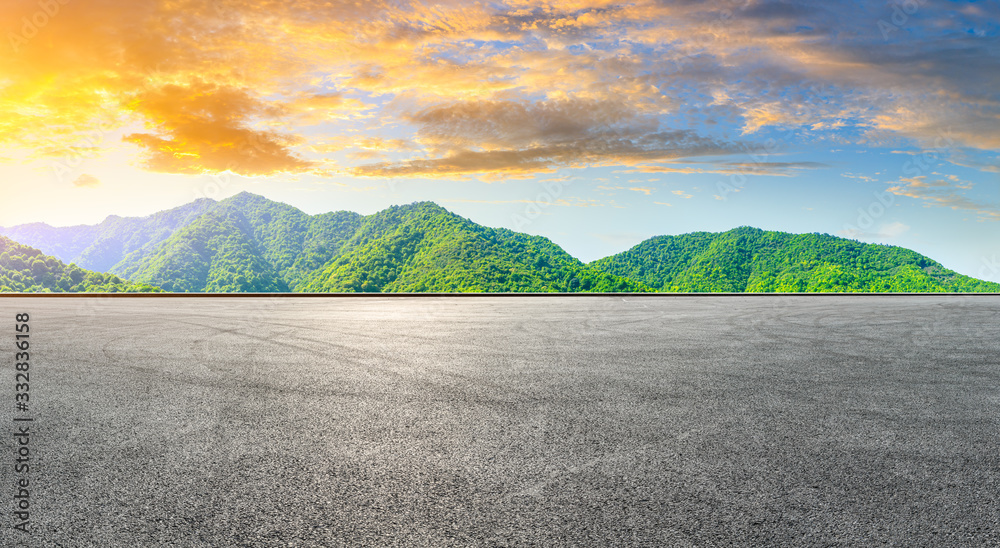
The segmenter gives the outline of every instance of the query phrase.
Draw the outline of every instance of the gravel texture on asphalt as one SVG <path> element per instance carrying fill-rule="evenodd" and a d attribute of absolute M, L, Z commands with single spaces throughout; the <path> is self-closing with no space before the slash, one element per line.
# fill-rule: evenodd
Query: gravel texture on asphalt
<path fill-rule="evenodd" d="M 0 541 L 3 546 L 939 546 L 1000 546 L 1000 296 L 930 296 L 608 297 L 262 298 L 0 298 L 0 313 L 10 341 L 3 344 L 7 434 L 3 438 L 4 521 Z M 14 315 L 31 313 L 31 534 L 13 531 L 14 415 Z"/>

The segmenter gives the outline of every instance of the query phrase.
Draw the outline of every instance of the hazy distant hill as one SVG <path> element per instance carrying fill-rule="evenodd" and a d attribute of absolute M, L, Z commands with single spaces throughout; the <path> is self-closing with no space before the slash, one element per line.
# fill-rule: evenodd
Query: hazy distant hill
<path fill-rule="evenodd" d="M 1000 285 L 961 275 L 914 251 L 899 247 L 864 243 L 823 234 L 794 234 L 766 231 L 749 227 L 741 227 L 722 233 L 694 233 L 676 236 L 662 236 L 651 238 L 624 252 L 590 263 L 591 267 L 640 281 L 660 291 L 700 292 L 1000 292 Z"/>
<path fill-rule="evenodd" d="M 110 274 L 89 271 L 73 265 L 67 265 L 55 257 L 45 255 L 37 249 L 17 243 L 0 235 L 0 292 L 22 293 L 49 292 L 159 292 L 160 289 L 149 285 L 130 283 Z"/>
<path fill-rule="evenodd" d="M 83 268 L 104 272 L 111 271 L 114 266 L 130 254 L 148 253 L 159 243 L 215 205 L 214 200 L 203 198 L 176 208 L 159 212 L 147 217 L 128 217 L 110 216 L 98 225 L 83 225 L 68 227 L 53 227 L 43 223 L 35 223 L 7 228 L 0 227 L 0 233 L 24 245 L 35 247 L 67 263 L 74 263 Z"/>
<path fill-rule="evenodd" d="M 53 227 L 45 223 L 30 223 L 13 227 L 0 227 L 0 236 L 5 236 L 20 244 L 36 248 L 66 263 L 71 263 L 76 258 L 99 237 L 100 225 L 81 225 L 66 227 Z"/>

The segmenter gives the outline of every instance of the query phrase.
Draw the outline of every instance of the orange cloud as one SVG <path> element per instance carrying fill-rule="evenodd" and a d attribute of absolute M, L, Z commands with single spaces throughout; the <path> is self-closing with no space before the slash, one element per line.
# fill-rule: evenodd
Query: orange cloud
<path fill-rule="evenodd" d="M 296 137 L 247 127 L 253 117 L 281 114 L 277 107 L 256 99 L 247 90 L 222 87 L 207 83 L 196 83 L 185 86 L 169 85 L 144 93 L 128 105 L 147 121 L 147 125 L 167 138 L 147 133 L 136 133 L 124 136 L 124 140 L 146 149 L 145 166 L 152 171 L 191 174 L 227 171 L 245 175 L 265 175 L 278 172 L 303 171 L 314 165 L 289 152 L 289 146 L 296 143 Z"/>
<path fill-rule="evenodd" d="M 882 41 L 870 23 L 885 15 L 883 5 L 787 2 L 710 0 L 700 2 L 585 0 L 509 1 L 502 4 L 444 0 L 428 4 L 411 0 L 300 0 L 293 2 L 242 0 L 73 0 L 40 17 L 38 2 L 0 2 L 0 29 L 7 34 L 0 60 L 0 146 L 31 150 L 34 157 L 64 153 L 69 147 L 94 146 L 105 150 L 116 144 L 80 145 L 92 128 L 127 129 L 126 142 L 139 146 L 147 169 L 176 173 L 200 173 L 230 170 L 249 175 L 317 171 L 342 143 L 313 143 L 310 132 L 347 135 L 360 130 L 385 141 L 404 140 L 413 146 L 384 151 L 355 145 L 355 162 L 382 151 L 392 160 L 347 168 L 355 174 L 388 176 L 485 174 L 514 175 L 593 165 L 628 165 L 734 151 L 731 145 L 711 139 L 682 143 L 661 139 L 662 126 L 697 128 L 698 135 L 712 134 L 712 125 L 727 121 L 749 137 L 769 127 L 789 127 L 825 135 L 853 127 L 859 133 L 845 138 L 874 141 L 876 133 L 927 143 L 947 132 L 957 147 L 1000 149 L 1000 71 L 986 41 L 966 36 L 961 12 L 944 17 L 942 8 L 925 2 L 907 35 L 923 33 L 935 39 L 909 41 L 912 50 Z M 708 168 L 638 167 L 646 171 L 793 174 L 794 167 L 715 165 Z M 996 10 L 981 9 L 963 15 L 996 21 Z"/>
<path fill-rule="evenodd" d="M 368 105 L 356 99 L 344 97 L 343 93 L 300 93 L 296 98 L 283 104 L 282 108 L 288 116 L 292 116 L 297 124 L 310 125 L 337 120 L 358 118 L 371 109 Z"/>
<path fill-rule="evenodd" d="M 91 175 L 87 174 L 82 174 L 74 180 L 72 184 L 77 187 L 95 187 L 100 185 L 101 181 L 97 178 Z"/>

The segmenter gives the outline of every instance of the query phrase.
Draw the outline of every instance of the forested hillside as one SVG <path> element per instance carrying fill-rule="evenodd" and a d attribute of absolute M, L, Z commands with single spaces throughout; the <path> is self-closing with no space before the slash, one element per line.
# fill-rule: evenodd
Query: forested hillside
<path fill-rule="evenodd" d="M 435 291 L 471 292 L 652 291 L 646 285 L 588 268 L 546 238 L 480 226 L 429 202 L 393 207 L 367 217 L 344 211 L 309 216 L 296 208 L 245 192 L 217 203 L 149 251 L 130 254 L 110 270 L 130 280 L 156 285 L 173 292 L 412 292 Z"/>
<path fill-rule="evenodd" d="M 261 256 L 278 274 L 286 286 L 294 290 L 316 271 L 339 253 L 343 245 L 352 237 L 362 224 L 363 216 L 353 212 L 343 211 L 309 215 L 289 205 L 269 200 L 261 196 L 248 193 L 243 193 L 219 202 L 218 211 L 225 211 L 232 215 L 241 215 L 246 221 L 253 240 L 259 244 Z"/>
<path fill-rule="evenodd" d="M 159 288 L 143 284 L 137 284 L 125 281 L 114 275 L 89 271 L 72 264 L 67 265 L 58 259 L 44 254 L 37 249 L 22 245 L 0 235 L 0 292 L 11 293 L 86 292 L 160 292 Z"/>
<path fill-rule="evenodd" d="M 577 292 L 586 291 L 613 292 L 650 291 L 643 284 L 588 268 L 547 238 L 485 227 L 449 212 L 430 201 L 403 206 L 396 206 L 365 218 L 363 224 L 338 257 L 312 275 L 304 290 L 319 292 Z"/>
<path fill-rule="evenodd" d="M 243 193 L 222 201 L 163 242 L 153 254 L 128 256 L 111 270 L 125 277 L 159 285 L 168 291 L 185 292 L 281 292 L 296 291 L 303 280 L 334 257 L 360 224 L 362 216 L 356 213 L 343 211 L 311 216 L 293 207 L 248 193 Z"/>
<path fill-rule="evenodd" d="M 396 206 L 365 216 L 346 211 L 310 215 L 291 206 L 245 192 L 218 202 L 205 199 L 143 218 L 110 217 L 99 225 L 57 228 L 38 223 L 5 229 L 109 273 L 103 276 L 59 261 L 10 240 L 3 278 L 10 291 L 104 291 L 113 288 L 159 287 L 170 292 L 784 292 L 1000 292 L 1000 285 L 957 274 L 926 256 L 901 247 L 869 244 L 823 234 L 793 234 L 742 227 L 721 233 L 700 232 L 651 238 L 624 252 L 585 265 L 547 238 L 482 226 L 428 201 Z"/>
<path fill-rule="evenodd" d="M 643 282 L 659 291 L 677 292 L 1000 292 L 1000 285 L 961 275 L 918 253 L 901 247 L 864 243 L 823 234 L 795 234 L 765 231 L 749 227 L 742 227 L 721 233 L 699 233 L 651 238 L 624 252 L 591 263 L 590 267 Z"/>
<path fill-rule="evenodd" d="M 155 252 L 139 261 L 127 264 L 119 270 L 124 277 L 144 283 L 155 284 L 170 292 L 287 292 L 288 288 L 263 256 L 262 250 L 253 237 L 252 229 L 242 213 L 226 210 L 214 210 L 205 214 L 167 239 Z"/>

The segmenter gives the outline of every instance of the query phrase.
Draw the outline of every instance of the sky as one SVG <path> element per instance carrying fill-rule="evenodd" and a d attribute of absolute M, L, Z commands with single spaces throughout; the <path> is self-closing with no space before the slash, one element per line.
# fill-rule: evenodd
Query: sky
<path fill-rule="evenodd" d="M 746 225 L 790 232 L 816 232 L 912 248 L 964 274 L 1000 282 L 1000 3 L 932 0 L 865 2 L 730 0 L 577 0 L 484 2 L 381 0 L 3 0 L 0 11 L 0 227 L 40 221 L 57 226 L 98 223 L 109 215 L 143 216 L 205 197 L 220 199 L 247 190 L 313 213 L 347 209 L 368 215 L 391 205 L 430 200 L 481 224 L 546 236 L 585 262 L 617 253 L 655 235 L 724 230 Z"/>

